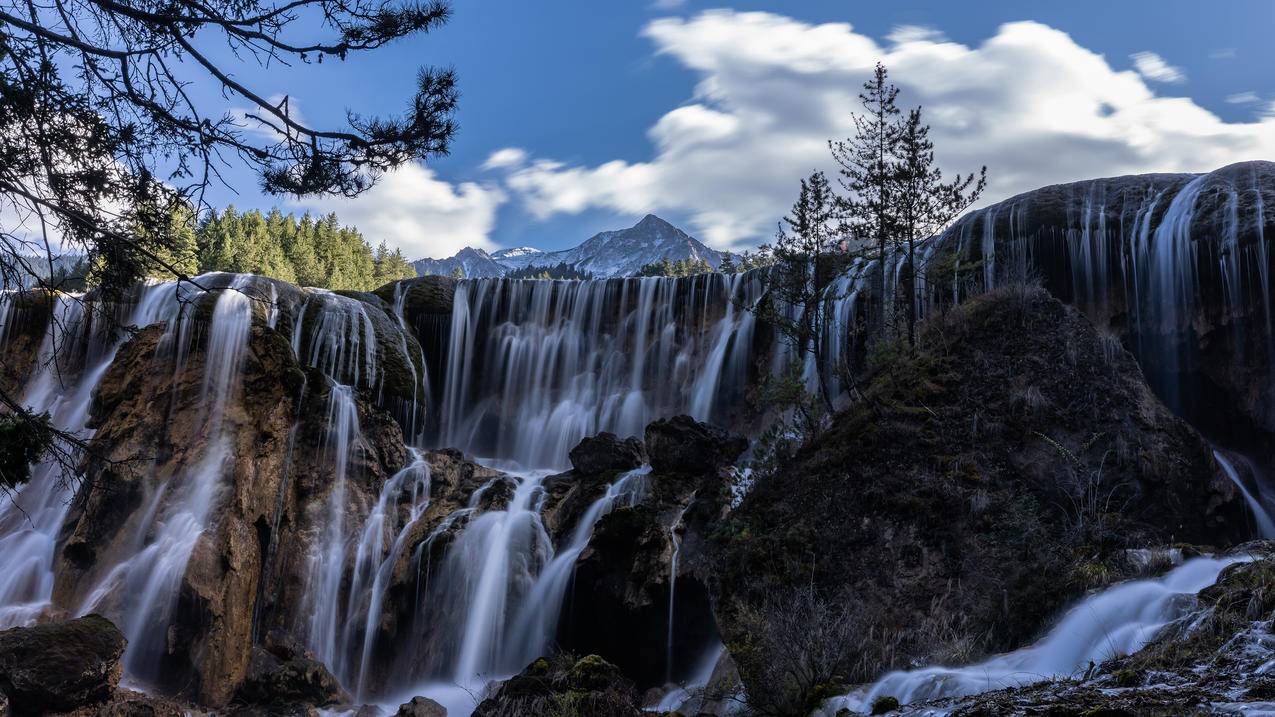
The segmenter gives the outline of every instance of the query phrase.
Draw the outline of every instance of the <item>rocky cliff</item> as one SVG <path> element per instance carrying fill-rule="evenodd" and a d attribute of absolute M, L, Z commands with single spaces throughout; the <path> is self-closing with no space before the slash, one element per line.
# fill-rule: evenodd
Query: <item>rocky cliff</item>
<path fill-rule="evenodd" d="M 839 679 L 860 682 L 898 665 L 957 662 L 1024 643 L 1074 597 L 1125 574 L 1124 549 L 1177 542 L 1216 544 L 1239 540 L 1253 534 L 1239 494 L 1214 462 L 1207 442 L 1166 408 L 1148 388 L 1136 363 L 1114 338 L 1101 334 L 1079 313 L 1038 290 L 1019 287 L 974 298 L 927 323 L 919 352 L 881 355 L 859 403 L 834 419 L 830 430 L 773 475 L 762 477 L 716 536 L 716 616 L 752 697 L 808 710 L 824 695 L 794 692 L 782 673 L 793 641 L 843 640 L 852 647 L 839 656 Z M 802 634 L 767 634 L 795 610 L 827 628 Z"/>

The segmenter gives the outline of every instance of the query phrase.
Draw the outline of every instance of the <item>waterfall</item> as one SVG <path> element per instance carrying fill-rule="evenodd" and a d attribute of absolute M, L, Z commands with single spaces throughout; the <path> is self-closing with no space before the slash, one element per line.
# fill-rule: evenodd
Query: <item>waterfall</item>
<path fill-rule="evenodd" d="M 207 524 L 229 462 L 233 461 L 232 434 L 224 419 L 227 402 L 238 393 L 241 366 L 253 315 L 251 300 L 243 292 L 251 276 L 234 276 L 228 287 L 217 292 L 210 320 L 198 403 L 202 413 L 197 423 L 208 444 L 192 465 L 168 477 L 148 498 L 142 519 L 133 528 L 129 555 L 118 563 L 95 585 L 75 612 L 80 616 L 97 610 L 105 600 L 120 601 L 118 624 L 129 642 L 124 655 L 125 670 L 132 678 L 148 680 L 158 676 L 180 584 L 190 557 Z M 194 312 L 178 310 L 181 316 L 168 322 L 164 339 L 171 340 L 174 329 L 179 337 L 174 370 L 180 373 L 187 358 Z"/>
<path fill-rule="evenodd" d="M 1245 557 L 1201 558 L 1191 559 L 1161 577 L 1118 584 L 1085 599 L 1066 613 L 1054 628 L 1033 645 L 966 667 L 929 667 L 917 670 L 891 672 L 863 690 L 829 700 L 822 708 L 824 715 L 832 715 L 842 708 L 867 714 L 878 697 L 893 696 L 902 704 L 969 695 L 1077 675 L 1091 663 L 1097 664 L 1112 657 L 1137 652 L 1171 622 L 1188 614 L 1196 593 L 1214 583 L 1224 568 L 1249 559 Z"/>
<path fill-rule="evenodd" d="M 321 525 L 321 535 L 312 548 L 308 562 L 305 613 L 308 617 L 306 632 L 309 644 L 319 659 L 332 667 L 337 675 L 348 675 L 347 655 L 339 643 L 340 620 L 343 616 L 341 587 L 346 564 L 347 542 L 347 483 L 352 455 L 358 451 L 367 451 L 360 429 L 358 411 L 352 387 L 334 383 L 329 390 L 326 425 L 328 429 L 324 443 L 325 462 L 333 467 L 334 472 Z"/>
<path fill-rule="evenodd" d="M 523 602 L 512 624 L 513 646 L 512 654 L 505 662 L 516 667 L 524 665 L 541 654 L 552 642 L 565 596 L 579 556 L 587 546 L 599 521 L 617 507 L 629 507 L 642 503 L 649 491 L 646 475 L 651 471 L 649 465 L 623 473 L 583 514 L 566 542 L 537 576 L 528 596 Z"/>
<path fill-rule="evenodd" d="M 705 274 L 686 278 L 641 278 L 586 281 L 552 281 L 485 279 L 460 282 L 456 288 L 444 392 L 442 444 L 532 467 L 565 467 L 567 452 L 583 438 L 607 430 L 623 436 L 640 435 L 646 424 L 658 417 L 690 412 L 711 419 L 728 402 L 738 399 L 746 385 L 753 340 L 753 313 L 735 306 L 752 306 L 760 297 L 762 283 L 756 275 Z"/>
<path fill-rule="evenodd" d="M 343 638 L 346 654 L 357 654 L 357 676 L 354 681 L 356 699 L 364 696 L 376 635 L 377 622 L 383 612 L 386 593 L 393 568 L 402 552 L 410 530 L 429 505 L 430 469 L 419 449 L 410 449 L 412 460 L 408 465 L 387 481 L 381 492 L 376 506 L 365 522 L 361 537 L 354 551 L 356 557 Z M 396 504 L 404 495 L 409 497 L 408 519 L 396 530 L 398 512 Z M 394 540 L 388 550 L 382 545 L 386 535 L 394 535 Z M 363 616 L 361 626 L 359 619 L 360 610 Z"/>
<path fill-rule="evenodd" d="M 10 496 L 0 499 L 0 629 L 29 624 L 50 604 L 54 580 L 53 567 L 57 536 L 69 506 L 71 485 L 59 475 L 59 467 L 53 460 L 32 466 L 30 480 Z M 23 399 L 24 406 L 34 413 L 49 412 L 53 425 L 82 439 L 92 434 L 85 426 L 91 395 L 101 371 L 91 371 L 72 386 L 65 386 L 60 375 L 58 349 L 75 341 L 84 327 L 84 306 L 81 298 L 58 294 L 55 301 L 48 329 L 37 354 L 36 373 L 30 380 Z M 17 309 L 14 297 L 5 294 L 0 300 L 1 330 L 15 321 Z"/>
<path fill-rule="evenodd" d="M 1214 450 L 1213 455 L 1227 476 L 1240 491 L 1251 511 L 1257 526 L 1260 537 L 1267 539 L 1275 539 L 1275 521 L 1262 501 L 1247 488 L 1233 463 L 1220 451 Z"/>
<path fill-rule="evenodd" d="M 449 551 L 446 560 L 450 576 L 443 584 L 448 587 L 448 598 L 464 600 L 457 623 L 461 627 L 454 662 L 453 680 L 461 684 L 470 684 L 476 677 L 500 675 L 519 668 L 506 662 L 506 621 L 513 607 L 528 593 L 534 582 L 534 576 L 549 552 L 549 537 L 540 519 L 539 504 L 543 494 L 540 488 L 544 475 L 537 473 L 521 478 L 505 510 L 485 512 L 474 518 Z"/>
<path fill-rule="evenodd" d="M 671 546 L 669 585 L 669 600 L 667 616 L 666 657 L 666 683 L 672 682 L 673 676 L 674 628 L 676 585 L 678 566 L 678 561 L 681 545 L 681 537 L 677 531 L 681 524 L 686 511 L 694 501 L 693 495 L 684 507 L 680 510 L 671 525 L 669 531 Z"/>

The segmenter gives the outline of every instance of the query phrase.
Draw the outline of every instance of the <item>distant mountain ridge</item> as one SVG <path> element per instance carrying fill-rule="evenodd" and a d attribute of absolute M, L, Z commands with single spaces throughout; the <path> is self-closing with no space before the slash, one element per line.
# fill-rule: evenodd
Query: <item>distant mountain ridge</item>
<path fill-rule="evenodd" d="M 652 214 L 648 214 L 632 227 L 599 233 L 573 248 L 549 252 L 530 247 L 509 248 L 490 253 L 469 247 L 446 259 L 424 259 L 414 262 L 418 275 L 455 275 L 458 271 L 467 278 L 497 277 L 527 267 L 551 267 L 563 264 L 599 278 L 634 275 L 645 265 L 663 260 L 703 260 L 716 269 L 727 255 L 705 245 L 670 223 Z"/>

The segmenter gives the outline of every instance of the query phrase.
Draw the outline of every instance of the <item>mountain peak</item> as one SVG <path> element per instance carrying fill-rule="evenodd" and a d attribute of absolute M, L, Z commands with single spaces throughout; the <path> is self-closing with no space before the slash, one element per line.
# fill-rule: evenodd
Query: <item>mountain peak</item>
<path fill-rule="evenodd" d="M 645 228 L 643 229 L 658 228 L 660 229 L 667 228 L 680 232 L 682 231 L 669 222 L 653 214 L 648 213 L 632 228 Z"/>
<path fill-rule="evenodd" d="M 489 253 L 479 248 L 467 247 L 448 259 L 426 259 L 415 263 L 418 274 L 437 274 L 450 275 L 458 270 L 468 277 L 505 276 L 509 271 L 525 269 L 532 266 L 550 267 L 562 264 L 598 277 L 629 276 L 637 273 L 643 266 L 666 258 L 672 261 L 685 260 L 702 260 L 714 267 L 719 265 L 724 255 L 706 246 L 663 218 L 647 213 L 632 227 L 601 232 L 572 248 L 548 252 L 530 247 L 511 247 Z"/>

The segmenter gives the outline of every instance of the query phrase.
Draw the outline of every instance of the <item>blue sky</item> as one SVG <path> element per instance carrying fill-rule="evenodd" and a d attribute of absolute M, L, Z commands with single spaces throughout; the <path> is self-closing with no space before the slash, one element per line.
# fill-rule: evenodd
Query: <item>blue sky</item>
<path fill-rule="evenodd" d="M 709 3 L 668 0 L 621 2 L 463 0 L 453 3 L 454 19 L 440 30 L 344 63 L 260 70 L 245 66 L 238 74 L 264 95 L 290 94 L 311 124 L 340 125 L 346 108 L 369 114 L 397 111 L 409 96 L 416 67 L 427 63 L 453 65 L 461 79 L 460 129 L 451 156 L 400 172 L 359 200 L 309 200 L 293 208 L 333 209 L 371 236 L 403 247 L 410 257 L 444 256 L 469 243 L 490 248 L 528 244 L 551 249 L 576 244 L 596 231 L 626 226 L 652 210 L 718 247 L 749 245 L 767 239 L 800 176 L 815 168 L 830 169 L 822 142 L 848 130 L 856 88 L 875 59 L 885 60 L 904 89 L 903 105 L 922 103 L 929 109 L 944 166 L 955 172 L 990 165 L 990 201 L 1046 183 L 1136 171 L 1201 171 L 1242 158 L 1270 158 L 1275 148 L 1275 119 L 1268 117 L 1275 97 L 1275 48 L 1265 35 L 1275 22 L 1275 4 L 1253 0 L 1204 5 L 1198 2 L 849 2 L 817 1 Z M 219 191 L 213 201 L 262 208 L 289 200 L 262 196 L 247 172 L 232 175 L 239 196 Z"/>

